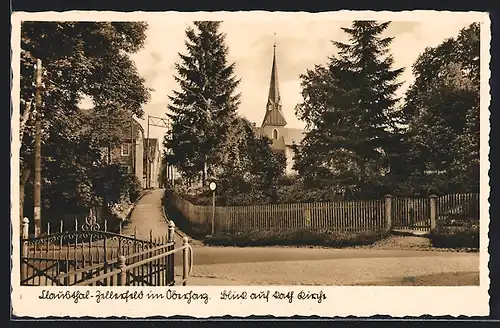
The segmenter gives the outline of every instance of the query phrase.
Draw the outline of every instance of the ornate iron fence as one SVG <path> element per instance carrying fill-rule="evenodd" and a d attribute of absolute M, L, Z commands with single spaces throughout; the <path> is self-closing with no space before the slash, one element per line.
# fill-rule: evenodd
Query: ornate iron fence
<path fill-rule="evenodd" d="M 53 285 L 61 286 L 82 285 L 130 285 L 167 286 L 175 284 L 174 261 L 174 254 L 183 251 L 183 273 L 181 283 L 185 284 L 192 268 L 193 260 L 192 249 L 186 237 L 181 247 L 175 249 L 175 226 L 173 222 L 169 222 L 168 235 L 153 238 L 153 231 L 150 232 L 150 240 L 142 240 L 129 236 L 106 231 L 106 223 L 103 231 L 94 217 L 90 215 L 80 230 L 70 231 L 62 231 L 62 225 L 59 232 L 36 238 L 29 238 L 29 222 L 28 218 L 23 219 L 21 242 L 21 285 L 28 286 Z"/>

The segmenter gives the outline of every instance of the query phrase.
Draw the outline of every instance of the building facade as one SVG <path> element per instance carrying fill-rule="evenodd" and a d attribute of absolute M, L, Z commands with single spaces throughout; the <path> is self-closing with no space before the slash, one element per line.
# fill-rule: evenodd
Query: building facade
<path fill-rule="evenodd" d="M 299 144 L 304 136 L 304 129 L 286 128 L 287 122 L 283 113 L 279 88 L 278 73 L 276 58 L 276 45 L 274 45 L 269 91 L 265 114 L 261 126 L 257 128 L 257 132 L 261 135 L 265 135 L 272 140 L 272 147 L 274 151 L 283 153 L 286 158 L 286 174 L 292 174 L 296 173 L 293 169 L 294 162 L 293 158 L 294 154 L 292 147 L 293 144 Z"/>
<path fill-rule="evenodd" d="M 143 163 L 144 149 L 143 145 L 144 141 L 144 130 L 140 123 L 135 120 L 136 119 L 131 118 L 129 126 L 124 126 L 124 130 L 122 138 L 122 142 L 120 146 L 112 149 L 111 152 L 111 162 L 119 164 L 127 170 L 130 174 L 134 174 L 141 183 L 142 187 L 145 187 L 143 179 Z"/>
<path fill-rule="evenodd" d="M 149 146 L 149 152 L 146 157 L 146 152 L 144 152 L 143 159 L 143 177 L 144 183 L 146 188 L 161 188 L 160 178 L 161 164 L 162 157 L 159 140 L 155 138 L 146 139 L 144 141 L 144 147 L 145 151 Z"/>

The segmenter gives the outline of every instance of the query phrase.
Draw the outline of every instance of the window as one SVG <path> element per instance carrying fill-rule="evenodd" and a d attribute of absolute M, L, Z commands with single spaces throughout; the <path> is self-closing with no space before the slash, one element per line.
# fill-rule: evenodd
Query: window
<path fill-rule="evenodd" d="M 273 139 L 278 139 L 278 133 L 277 129 L 274 129 L 273 132 Z"/>
<path fill-rule="evenodd" d="M 129 156 L 130 154 L 130 149 L 129 144 L 123 144 L 121 147 L 121 155 L 124 156 Z"/>

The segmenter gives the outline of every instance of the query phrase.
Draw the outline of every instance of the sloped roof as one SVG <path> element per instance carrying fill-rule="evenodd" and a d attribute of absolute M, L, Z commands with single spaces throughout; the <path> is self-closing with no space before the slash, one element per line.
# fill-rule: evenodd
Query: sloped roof
<path fill-rule="evenodd" d="M 264 118 L 262 125 L 263 126 L 269 125 L 274 126 L 285 126 L 287 123 L 281 110 L 281 108 L 274 108 L 272 109 L 267 111 Z"/>
<path fill-rule="evenodd" d="M 281 110 L 281 99 L 279 89 L 279 84 L 277 68 L 276 55 L 276 45 L 274 45 L 273 56 L 273 60 L 272 64 L 270 81 L 268 98 L 265 115 L 263 121 L 262 126 L 268 125 L 275 126 L 285 126 L 287 123 Z"/>

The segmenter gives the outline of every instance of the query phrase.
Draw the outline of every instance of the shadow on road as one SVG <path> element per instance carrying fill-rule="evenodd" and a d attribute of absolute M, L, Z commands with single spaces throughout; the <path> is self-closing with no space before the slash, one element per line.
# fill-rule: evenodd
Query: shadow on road
<path fill-rule="evenodd" d="M 168 219 L 172 220 L 175 224 L 178 230 L 179 230 L 191 239 L 202 242 L 206 236 L 204 232 L 198 230 L 178 211 L 176 207 L 172 205 L 167 202 L 168 192 L 167 190 L 162 200 L 162 206 L 166 215 Z"/>

